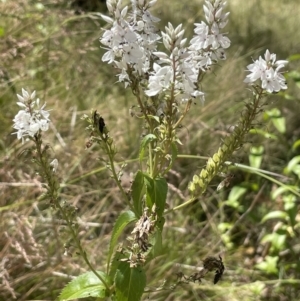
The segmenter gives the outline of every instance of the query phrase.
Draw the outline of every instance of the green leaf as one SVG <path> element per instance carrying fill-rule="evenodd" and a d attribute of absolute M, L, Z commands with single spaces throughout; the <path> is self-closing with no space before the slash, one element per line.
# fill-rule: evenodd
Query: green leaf
<path fill-rule="evenodd" d="M 271 195 L 273 200 L 276 200 L 280 195 L 284 195 L 285 193 L 289 193 L 294 189 L 298 189 L 298 186 L 286 185 L 285 185 L 278 187 L 278 188 L 273 191 L 272 191 Z"/>
<path fill-rule="evenodd" d="M 126 255 L 118 251 L 116 251 L 113 255 L 111 261 L 109 272 L 109 278 L 110 276 L 112 280 L 113 278 L 114 280 L 116 272 L 119 266 L 122 261 L 120 260 L 128 258 Z"/>
<path fill-rule="evenodd" d="M 252 283 L 248 283 L 247 288 L 247 289 L 251 290 L 251 291 L 256 297 L 260 297 L 263 293 L 264 288 L 265 290 L 266 284 L 260 281 L 256 281 Z"/>
<path fill-rule="evenodd" d="M 293 172 L 294 173 L 300 178 L 300 156 L 296 156 L 290 160 L 287 166 L 284 171 L 285 171 L 285 173 L 289 174 Z"/>
<path fill-rule="evenodd" d="M 104 285 L 96 275 L 92 272 L 88 272 L 81 275 L 76 278 L 69 283 L 62 291 L 60 295 L 58 300 L 61 301 L 71 300 L 83 298 L 88 297 L 93 297 L 104 298 L 108 293 Z M 110 281 L 108 276 L 104 273 L 100 271 L 96 272 L 106 281 L 108 285 L 110 285 Z"/>
<path fill-rule="evenodd" d="M 297 220 L 298 211 L 296 209 L 296 198 L 294 195 L 290 194 L 289 195 L 283 196 L 284 205 L 284 209 L 285 209 L 289 217 L 289 221 L 293 228 L 294 227 L 296 226 Z"/>
<path fill-rule="evenodd" d="M 292 211 L 297 215 L 298 212 L 297 212 L 296 208 L 297 200 L 296 196 L 290 193 L 286 195 L 285 194 L 282 198 L 284 203 L 284 210 L 288 212 L 291 210 Z"/>
<path fill-rule="evenodd" d="M 223 233 L 232 228 L 233 224 L 232 226 L 232 223 L 219 223 L 217 227 L 218 227 L 218 231 L 219 230 Z"/>
<path fill-rule="evenodd" d="M 146 189 L 146 204 L 148 208 L 152 208 L 153 204 L 154 206 L 155 200 L 154 187 L 154 183 L 153 179 L 149 176 L 145 174 L 144 173 L 144 177 Z"/>
<path fill-rule="evenodd" d="M 269 256 L 266 256 L 264 261 L 257 264 L 256 263 L 256 268 L 257 268 L 269 274 L 277 274 L 278 272 L 277 263 L 279 258 L 278 257 L 278 256 L 273 257 Z"/>
<path fill-rule="evenodd" d="M 168 186 L 165 178 L 157 178 L 153 180 L 152 178 L 145 174 L 144 173 L 145 182 L 147 190 L 146 191 L 146 199 L 147 205 L 150 209 L 155 203 L 156 207 L 156 211 L 158 215 L 158 217 L 162 217 L 165 208 Z"/>
<path fill-rule="evenodd" d="M 264 222 L 270 219 L 284 219 L 288 218 L 288 214 L 286 212 L 282 211 L 277 210 L 279 211 L 274 211 L 270 212 L 263 217 L 262 222 Z"/>
<path fill-rule="evenodd" d="M 269 139 L 278 140 L 277 136 L 273 134 L 270 133 L 258 128 L 254 128 L 249 131 L 249 133 L 254 134 L 258 134 L 262 136 L 267 139 Z"/>
<path fill-rule="evenodd" d="M 289 94 L 286 92 L 284 92 L 282 96 L 285 98 L 283 99 L 290 100 L 295 100 L 295 97 L 293 95 Z M 298 84 L 300 83 L 298 82 L 297 81 L 296 85 L 299 86 Z M 280 91 L 279 93 L 281 93 Z"/>
<path fill-rule="evenodd" d="M 289 61 L 300 60 L 300 53 L 296 53 L 298 54 L 293 54 L 288 57 L 288 59 Z M 291 73 L 290 71 L 289 73 Z"/>
<path fill-rule="evenodd" d="M 145 193 L 144 176 L 142 172 L 140 171 L 138 171 L 133 182 L 132 187 L 132 195 L 134 208 L 136 212 L 138 215 L 137 217 L 139 218 L 142 214 L 142 199 Z"/>
<path fill-rule="evenodd" d="M 129 263 L 121 262 L 118 269 L 116 273 L 115 281 L 116 291 L 116 300 L 121 301 L 139 301 L 141 298 L 145 288 L 146 284 L 146 276 L 144 271 L 142 267 L 130 268 Z"/>
<path fill-rule="evenodd" d="M 143 139 L 141 143 L 139 157 L 140 162 L 142 162 L 144 158 L 145 151 L 148 144 L 151 143 L 151 142 L 156 140 L 156 136 L 152 134 L 147 134 L 149 135 L 146 135 Z"/>
<path fill-rule="evenodd" d="M 272 120 L 273 124 L 280 133 L 285 133 L 286 131 L 286 127 L 285 118 L 283 117 L 279 117 L 275 118 L 272 118 Z"/>
<path fill-rule="evenodd" d="M 298 148 L 300 148 L 300 139 L 296 141 L 293 143 L 292 149 L 295 150 Z"/>
<path fill-rule="evenodd" d="M 264 148 L 263 146 L 260 146 L 256 147 L 251 147 L 249 158 L 250 166 L 256 168 L 260 168 L 261 164 L 263 158 Z"/>
<path fill-rule="evenodd" d="M 238 208 L 240 206 L 239 199 L 240 197 L 246 193 L 247 189 L 244 187 L 238 186 L 234 186 L 231 190 L 229 196 L 228 195 L 228 200 L 223 203 L 227 205 L 228 206 L 230 206 L 234 208 Z"/>
<path fill-rule="evenodd" d="M 109 267 L 110 262 L 111 258 L 112 255 L 118 239 L 121 234 L 126 226 L 133 221 L 137 219 L 135 215 L 132 211 L 128 211 L 121 213 L 121 214 L 118 218 L 114 226 L 111 236 L 107 263 L 107 267 Z"/>
<path fill-rule="evenodd" d="M 162 217 L 158 220 L 156 230 L 152 238 L 151 239 L 152 248 L 151 249 L 151 254 L 152 258 L 154 258 L 160 255 L 162 255 L 163 248 L 162 245 L 162 234 L 163 226 L 165 221 L 164 217 Z"/>
<path fill-rule="evenodd" d="M 271 110 L 267 110 L 265 113 L 265 117 L 270 118 L 273 124 L 280 133 L 284 133 L 286 132 L 285 119 L 286 118 L 282 117 L 281 112 L 278 108 L 274 108 Z"/>
<path fill-rule="evenodd" d="M 299 82 L 300 80 L 300 72 L 296 70 L 294 70 L 287 73 L 288 78 L 290 78 L 294 80 L 295 82 Z"/>
<path fill-rule="evenodd" d="M 268 234 L 263 237 L 261 241 L 262 244 L 269 242 L 271 243 L 272 248 L 271 252 L 275 250 L 279 251 L 284 249 L 286 240 L 286 234 L 281 234 L 274 232 L 275 233 Z M 283 228 L 282 230 L 284 232 L 285 232 Z"/>
<path fill-rule="evenodd" d="M 157 213 L 159 218 L 163 216 L 163 213 L 165 209 L 167 195 L 168 187 L 167 182 L 165 178 L 156 178 L 154 182 L 155 186 L 155 193 L 156 199 L 155 197 L 156 211 Z"/>

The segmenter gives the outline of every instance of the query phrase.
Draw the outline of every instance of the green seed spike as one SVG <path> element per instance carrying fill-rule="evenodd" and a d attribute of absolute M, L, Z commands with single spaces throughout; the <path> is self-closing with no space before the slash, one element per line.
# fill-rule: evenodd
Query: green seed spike
<path fill-rule="evenodd" d="M 232 134 L 230 136 L 226 137 L 223 143 L 214 155 L 208 159 L 207 163 L 205 168 L 201 170 L 199 177 L 194 176 L 192 181 L 188 187 L 194 196 L 196 192 L 202 194 L 205 192 L 208 186 L 211 181 L 221 170 L 225 162 L 236 150 L 240 148 L 243 143 L 246 135 L 249 131 L 255 118 L 256 118 L 259 112 L 260 105 L 259 104 L 264 95 L 262 93 L 254 94 L 252 101 L 246 105 L 246 108 L 241 115 L 239 122 Z"/>

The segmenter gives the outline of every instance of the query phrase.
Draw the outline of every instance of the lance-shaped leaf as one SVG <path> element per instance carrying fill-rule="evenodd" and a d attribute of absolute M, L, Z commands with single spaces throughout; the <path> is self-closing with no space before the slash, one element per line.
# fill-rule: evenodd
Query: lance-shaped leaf
<path fill-rule="evenodd" d="M 142 267 L 130 268 L 129 263 L 121 262 L 116 273 L 115 281 L 116 291 L 116 300 L 121 301 L 139 301 L 144 291 L 146 284 L 146 276 L 144 271 Z"/>
<path fill-rule="evenodd" d="M 138 214 L 138 219 L 142 214 L 142 200 L 145 193 L 144 178 L 144 176 L 142 172 L 140 171 L 138 171 L 133 182 L 132 187 L 132 195 L 134 208 L 137 214 Z"/>
<path fill-rule="evenodd" d="M 144 174 L 145 182 L 147 190 L 146 193 L 146 202 L 148 207 L 151 209 L 154 203 L 156 206 L 156 212 L 160 218 L 163 214 L 165 207 L 167 194 L 168 186 L 165 178 L 155 178 L 154 180 L 150 177 L 148 175 Z"/>
<path fill-rule="evenodd" d="M 109 249 L 107 264 L 107 271 L 109 268 L 109 266 L 112 255 L 115 247 L 117 243 L 117 241 L 119 237 L 122 233 L 124 229 L 128 224 L 137 219 L 135 215 L 132 211 L 125 211 L 127 212 L 123 212 L 118 218 L 114 226 L 111 236 L 110 244 Z"/>
<path fill-rule="evenodd" d="M 158 256 L 162 255 L 163 249 L 162 239 L 162 235 L 163 227 L 165 222 L 165 218 L 163 217 L 162 217 L 158 219 L 156 227 L 156 230 L 151 240 L 152 248 L 147 261 L 149 262 L 152 259 L 157 257 Z"/>
<path fill-rule="evenodd" d="M 94 297 L 103 298 L 109 294 L 107 291 L 105 286 L 101 280 L 92 272 L 88 272 L 79 276 L 73 280 L 64 288 L 59 297 L 58 301 L 64 301 L 77 299 L 89 297 Z M 109 278 L 106 274 L 100 271 L 96 271 L 103 279 L 109 285 L 111 285 Z"/>

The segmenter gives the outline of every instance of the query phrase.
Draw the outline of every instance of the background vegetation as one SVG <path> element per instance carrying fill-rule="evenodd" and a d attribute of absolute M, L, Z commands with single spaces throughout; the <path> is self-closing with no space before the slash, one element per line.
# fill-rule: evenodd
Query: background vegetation
<path fill-rule="evenodd" d="M 0 300 L 55 300 L 63 286 L 76 276 L 85 271 L 86 267 L 71 249 L 64 255 L 68 238 L 60 221 L 52 212 L 48 203 L 38 199 L 44 190 L 32 161 L 31 143 L 22 145 L 12 134 L 12 119 L 17 112 L 16 95 L 21 89 L 36 90 L 42 102 L 46 101 L 54 123 L 45 142 L 51 145 L 53 154 L 59 161 L 59 173 L 63 185 L 62 194 L 64 199 L 78 207 L 80 219 L 82 239 L 93 263 L 102 271 L 105 262 L 111 230 L 117 215 L 125 206 L 99 158 L 101 154 L 84 148 L 88 136 L 80 116 L 94 108 L 102 114 L 111 133 L 118 143 L 119 162 L 128 161 L 121 183 L 129 188 L 138 152 L 137 146 L 142 134 L 142 123 L 130 116 L 129 109 L 135 104 L 132 95 L 121 85 L 115 84 L 115 70 L 101 62 L 103 51 L 98 40 L 101 34 L 101 26 L 105 26 L 97 13 L 105 11 L 105 4 L 100 1 L 63 1 L 1 0 L 0 5 L 0 157 L 0 279 Z M 180 149 L 181 156 L 168 176 L 169 186 L 168 205 L 172 207 L 181 203 L 187 194 L 187 184 L 191 177 L 206 162 L 199 156 L 209 156 L 234 125 L 242 111 L 244 99 L 250 95 L 243 82 L 247 65 L 267 49 L 277 54 L 279 59 L 285 59 L 294 54 L 287 77 L 289 89 L 286 93 L 269 97 L 269 105 L 257 120 L 257 126 L 231 161 L 237 163 L 254 166 L 261 159 L 261 169 L 273 172 L 268 179 L 243 168 L 228 167 L 235 177 L 228 187 L 217 193 L 215 188 L 223 179 L 219 178 L 212 184 L 208 192 L 188 207 L 167 216 L 164 244 L 165 253 L 147 267 L 148 288 L 153 291 L 165 282 L 167 287 L 176 282 L 178 272 L 192 274 L 206 256 L 221 254 L 226 270 L 221 281 L 216 286 L 209 280 L 168 290 L 145 294 L 144 299 L 148 300 L 272 300 L 276 301 L 299 300 L 300 288 L 300 242 L 299 186 L 300 170 L 297 159 L 300 154 L 300 118 L 299 62 L 296 55 L 300 52 L 299 5 L 297 0 L 256 0 L 246 1 L 230 0 L 227 7 L 231 14 L 227 29 L 232 42 L 227 59 L 221 67 L 217 66 L 203 83 L 206 99 L 205 105 L 195 104 L 181 133 L 183 145 Z M 203 19 L 201 0 L 161 1 L 157 3 L 154 14 L 162 19 L 161 30 L 168 21 L 176 25 L 183 22 L 188 36 L 192 36 L 193 23 Z M 292 184 L 298 196 L 289 190 L 287 186 Z"/>

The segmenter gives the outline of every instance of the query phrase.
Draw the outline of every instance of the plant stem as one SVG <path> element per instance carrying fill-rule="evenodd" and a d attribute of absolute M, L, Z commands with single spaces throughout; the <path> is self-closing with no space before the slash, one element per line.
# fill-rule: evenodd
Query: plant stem
<path fill-rule="evenodd" d="M 111 146 L 111 144 L 107 143 L 107 138 L 106 140 L 102 133 L 100 133 L 103 143 L 105 147 L 106 154 L 108 155 L 109 160 L 109 164 L 111 168 L 112 175 L 121 193 L 127 204 L 133 212 L 135 210 L 130 202 L 130 201 L 121 184 L 119 179 L 118 178 L 117 173 L 115 168 L 114 159 L 114 151 Z"/>
<path fill-rule="evenodd" d="M 81 257 L 82 257 L 89 268 L 98 278 L 104 285 L 108 292 L 110 291 L 110 287 L 109 286 L 106 282 L 93 267 L 88 258 L 86 253 L 83 248 L 76 232 L 74 229 L 74 226 L 72 220 L 69 218 L 64 209 L 58 201 L 56 205 L 58 208 L 67 224 L 72 236 L 74 243 L 75 241 L 76 246 L 79 251 Z"/>
<path fill-rule="evenodd" d="M 60 203 L 58 199 L 58 195 L 59 185 L 56 177 L 51 170 L 50 162 L 49 164 L 48 160 L 49 160 L 46 150 L 42 151 L 42 143 L 41 134 L 39 133 L 33 139 L 36 145 L 38 157 L 38 161 L 41 169 L 44 174 L 44 178 L 45 178 L 48 185 L 47 192 L 51 202 L 59 211 L 62 215 L 63 218 L 66 222 L 73 239 L 78 249 L 81 256 L 89 268 L 98 278 L 102 282 L 106 288 L 109 293 L 110 289 L 109 286 L 106 282 L 97 272 L 93 267 L 90 262 L 88 258 L 86 253 L 83 248 L 76 232 L 74 228 L 73 222 L 66 210 Z"/>

